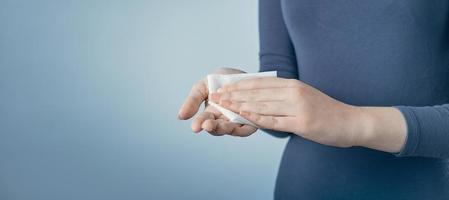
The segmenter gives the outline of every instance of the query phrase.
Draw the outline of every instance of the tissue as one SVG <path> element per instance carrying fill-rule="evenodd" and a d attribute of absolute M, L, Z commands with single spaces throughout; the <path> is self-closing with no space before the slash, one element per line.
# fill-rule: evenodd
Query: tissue
<path fill-rule="evenodd" d="M 220 88 L 225 85 L 233 83 L 238 81 L 255 78 L 266 77 L 277 77 L 277 71 L 270 71 L 268 72 L 253 73 L 235 74 L 211 74 L 207 76 L 208 88 L 209 94 L 214 93 Z M 258 127 L 256 125 L 234 112 L 224 108 L 213 102 L 209 101 L 208 104 L 214 107 L 232 122 L 240 124 L 244 124 L 253 126 Z"/>

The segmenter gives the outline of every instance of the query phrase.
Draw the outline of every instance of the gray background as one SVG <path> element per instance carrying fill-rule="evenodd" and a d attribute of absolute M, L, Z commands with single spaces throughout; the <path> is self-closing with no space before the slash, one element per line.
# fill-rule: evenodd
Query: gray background
<path fill-rule="evenodd" d="M 257 1 L 242 1 L 238 0 L 216 1 L 204 0 L 188 1 L 174 0 L 168 1 L 62 0 L 0 0 L 0 200 L 37 199 L 271 199 L 280 158 L 286 140 L 277 139 L 260 132 L 248 138 L 214 137 L 204 133 L 197 135 L 190 131 L 190 122 L 178 121 L 176 115 L 179 106 L 195 81 L 220 66 L 239 66 L 243 69 L 253 72 L 257 71 Z"/>

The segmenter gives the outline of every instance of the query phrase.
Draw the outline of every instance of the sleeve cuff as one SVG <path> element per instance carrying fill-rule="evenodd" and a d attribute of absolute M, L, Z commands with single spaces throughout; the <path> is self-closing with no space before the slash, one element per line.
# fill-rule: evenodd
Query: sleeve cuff
<path fill-rule="evenodd" d="M 395 106 L 403 115 L 405 119 L 407 126 L 407 134 L 405 143 L 401 150 L 397 153 L 395 155 L 399 157 L 411 156 L 415 154 L 416 150 L 418 147 L 420 135 L 420 128 L 419 121 L 413 110 L 411 108 L 404 106 Z"/>

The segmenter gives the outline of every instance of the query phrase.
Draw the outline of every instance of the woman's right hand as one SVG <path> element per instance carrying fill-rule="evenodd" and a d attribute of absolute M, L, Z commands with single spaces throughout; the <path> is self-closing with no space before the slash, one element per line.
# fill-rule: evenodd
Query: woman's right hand
<path fill-rule="evenodd" d="M 196 133 L 197 133 L 204 129 L 212 135 L 219 136 L 227 134 L 229 135 L 246 137 L 253 133 L 258 129 L 252 126 L 237 124 L 230 121 L 217 110 L 213 107 L 207 105 L 208 97 L 209 95 L 207 83 L 207 79 L 203 78 L 196 83 L 192 88 L 187 98 L 184 103 L 181 107 L 178 114 L 178 118 L 182 120 L 186 120 L 192 118 L 198 111 L 203 101 L 205 102 L 205 109 L 202 113 L 198 114 L 192 122 L 191 129 Z M 237 69 L 227 68 L 220 68 L 212 74 L 231 74 L 244 73 L 246 72 Z"/>

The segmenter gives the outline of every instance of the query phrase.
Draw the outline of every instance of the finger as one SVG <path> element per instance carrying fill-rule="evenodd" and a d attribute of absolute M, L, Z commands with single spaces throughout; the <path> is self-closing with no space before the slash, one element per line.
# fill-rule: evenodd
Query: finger
<path fill-rule="evenodd" d="M 287 79 L 275 77 L 265 77 L 261 78 L 256 78 L 239 81 L 231 84 L 226 85 L 219 89 L 220 92 L 242 90 L 248 90 L 266 88 L 280 88 L 295 87 L 299 85 L 304 84 L 303 83 L 295 79 Z"/>
<path fill-rule="evenodd" d="M 274 130 L 288 132 L 290 131 L 292 127 L 288 127 L 295 124 L 294 121 L 295 118 L 291 117 L 283 117 L 269 116 L 261 115 L 254 113 L 243 111 L 239 114 L 248 120 L 252 122 L 261 128 Z"/>
<path fill-rule="evenodd" d="M 290 99 L 293 94 L 295 94 L 295 88 L 268 88 L 264 89 L 243 90 L 211 94 L 211 100 L 218 103 L 222 100 L 227 100 L 235 102 L 256 101 L 284 101 Z"/>
<path fill-rule="evenodd" d="M 294 116 L 295 112 L 293 108 L 294 108 L 294 104 L 293 106 L 292 103 L 288 102 L 276 101 L 254 102 L 232 102 L 228 100 L 222 100 L 221 102 L 220 100 L 220 105 L 234 112 L 238 113 L 241 111 L 246 111 L 263 115 L 284 116 Z"/>
<path fill-rule="evenodd" d="M 220 134 L 229 134 L 233 132 L 235 128 L 237 128 L 241 126 L 240 124 L 234 123 L 227 120 L 218 120 L 219 122 L 216 129 L 216 132 Z"/>
<path fill-rule="evenodd" d="M 183 120 L 191 118 L 198 110 L 201 104 L 208 96 L 208 91 L 206 83 L 204 79 L 194 85 L 191 90 L 189 95 L 182 106 L 181 107 L 178 113 L 178 118 Z"/>
<path fill-rule="evenodd" d="M 203 129 L 212 135 L 216 136 L 220 136 L 224 134 L 217 134 L 216 135 L 215 130 L 218 124 L 218 121 L 214 119 L 208 119 L 203 122 L 201 126 L 202 128 Z"/>
<path fill-rule="evenodd" d="M 205 111 L 197 116 L 192 122 L 191 127 L 193 132 L 197 133 L 201 131 L 202 130 L 202 126 L 203 122 L 209 119 L 215 119 L 215 117 L 213 113 Z"/>
<path fill-rule="evenodd" d="M 236 127 L 240 126 L 241 125 L 234 123 L 221 119 L 213 120 L 209 119 L 205 121 L 202 126 L 204 130 L 205 130 L 211 134 L 217 136 L 219 136 L 231 133 Z"/>
<path fill-rule="evenodd" d="M 235 136 L 246 137 L 256 132 L 257 128 L 252 126 L 246 125 L 242 125 L 244 126 L 239 126 L 234 128 L 234 129 L 229 135 Z"/>

